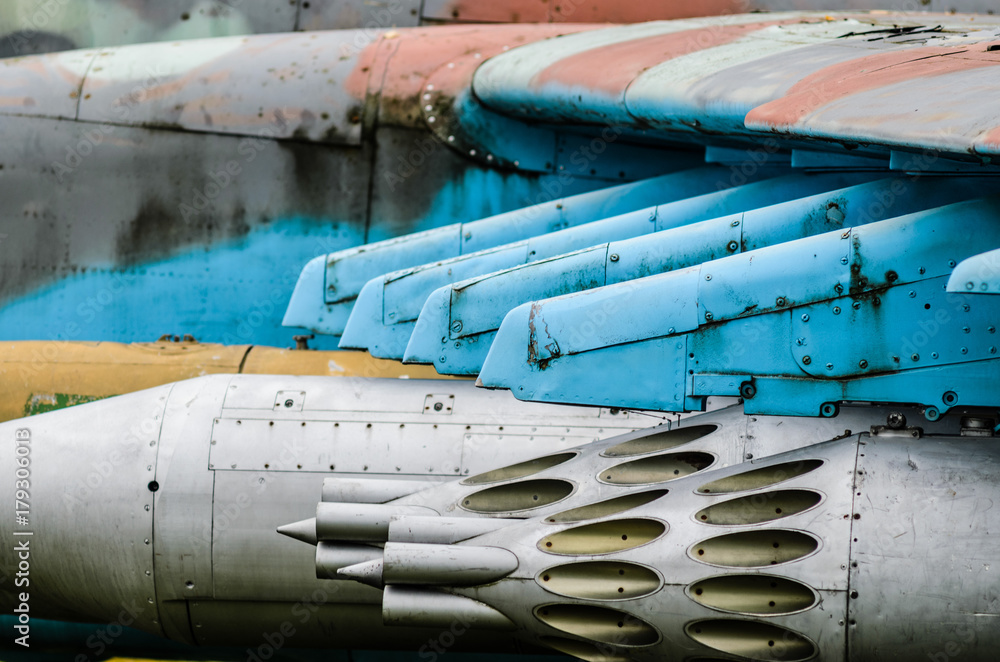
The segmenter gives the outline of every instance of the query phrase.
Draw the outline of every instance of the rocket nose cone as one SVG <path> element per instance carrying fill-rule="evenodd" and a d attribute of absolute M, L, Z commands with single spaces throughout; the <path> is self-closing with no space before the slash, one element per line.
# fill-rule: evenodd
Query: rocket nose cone
<path fill-rule="evenodd" d="M 317 545 L 318 541 L 316 530 L 316 518 L 307 519 L 277 527 L 276 531 L 281 534 L 312 545 Z"/>
<path fill-rule="evenodd" d="M 340 578 L 352 580 L 381 589 L 384 587 L 383 576 L 383 571 L 384 563 L 383 559 L 376 559 L 360 563 L 339 569 L 336 574 Z"/>

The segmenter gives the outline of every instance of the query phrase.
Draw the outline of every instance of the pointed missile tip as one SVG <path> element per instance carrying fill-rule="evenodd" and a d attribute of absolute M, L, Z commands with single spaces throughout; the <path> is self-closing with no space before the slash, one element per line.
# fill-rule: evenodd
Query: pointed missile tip
<path fill-rule="evenodd" d="M 315 518 L 312 518 L 280 526 L 276 528 L 277 533 L 281 534 L 312 545 L 318 545 L 318 540 L 316 530 L 316 522 Z"/>
<path fill-rule="evenodd" d="M 383 577 L 383 559 L 375 559 L 342 568 L 337 571 L 337 576 L 342 579 L 351 580 L 380 589 L 384 588 Z"/>

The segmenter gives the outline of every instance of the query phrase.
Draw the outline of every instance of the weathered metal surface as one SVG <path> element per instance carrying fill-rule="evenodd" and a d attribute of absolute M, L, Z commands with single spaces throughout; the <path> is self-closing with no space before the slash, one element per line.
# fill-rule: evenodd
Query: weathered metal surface
<path fill-rule="evenodd" d="M 997 92 L 989 82 L 992 69 L 999 61 L 991 48 L 997 41 L 997 27 L 983 17 L 910 14 L 833 15 L 775 14 L 764 20 L 750 16 L 678 21 L 663 30 L 672 34 L 654 54 L 647 26 L 617 27 L 613 44 L 589 43 L 585 35 L 539 44 L 495 58 L 479 70 L 473 86 L 487 106 L 515 116 L 584 123 L 599 119 L 638 127 L 653 126 L 661 133 L 752 135 L 763 131 L 797 140 L 819 139 L 856 146 L 937 149 L 959 155 L 996 153 L 995 130 L 998 124 L 988 100 Z M 593 66 L 602 56 L 613 57 L 620 51 L 624 60 L 637 59 L 611 80 Z M 931 84 L 948 92 L 928 99 L 925 90 Z"/>
<path fill-rule="evenodd" d="M 500 177 L 493 166 L 473 161 L 434 139 L 419 111 L 423 78 L 479 41 L 479 28 L 443 28 L 435 32 L 356 32 L 253 37 L 175 45 L 171 43 L 6 60 L 0 67 L 0 96 L 6 109 L 0 117 L 0 188 L 8 214 L 1 227 L 0 332 L 5 338 L 139 341 L 160 335 L 165 327 L 212 342 L 288 344 L 292 332 L 280 329 L 279 319 L 300 266 L 316 254 L 452 222 L 458 210 L 477 218 L 516 208 L 541 185 L 570 194 L 604 186 L 609 181 L 586 172 L 567 174 L 507 173 Z M 516 44 L 531 39 L 532 27 L 500 32 Z M 408 46 L 399 59 L 392 57 L 406 40 L 421 47 Z"/>
<path fill-rule="evenodd" d="M 929 419 L 958 404 L 985 406 L 996 399 L 997 348 L 992 297 L 944 294 L 946 280 L 957 262 L 1000 242 L 994 218 L 997 199 L 987 198 L 786 243 L 664 274 L 521 306 L 508 313 L 493 343 L 479 379 L 484 386 L 510 388 L 521 399 L 613 406 L 635 406 L 672 411 L 697 409 L 704 395 L 743 395 L 746 411 L 806 415 L 835 415 L 837 401 L 857 399 L 924 404 Z M 589 382 L 582 376 L 599 365 L 605 366 L 601 384 Z"/>
<path fill-rule="evenodd" d="M 712 191 L 721 183 L 724 187 L 732 172 L 710 167 L 685 171 L 635 183 L 609 187 L 593 192 L 564 197 L 565 187 L 556 183 L 551 189 L 551 196 L 544 193 L 535 198 L 536 204 L 511 212 L 467 223 L 461 223 L 314 258 L 304 269 L 295 288 L 283 323 L 288 326 L 302 326 L 323 334 L 341 336 L 357 296 L 368 281 L 380 275 L 419 264 L 497 247 L 517 240 L 587 223 L 608 216 L 643 208 L 658 201 L 683 198 L 695 191 Z"/>
<path fill-rule="evenodd" d="M 161 128 L 188 131 L 284 139 L 358 146 L 361 142 L 361 122 L 366 89 L 348 86 L 343 83 L 359 68 L 360 51 L 354 44 L 354 33 L 348 31 L 317 35 L 266 35 L 131 46 L 103 49 L 96 55 L 83 82 L 76 118 L 83 122 Z M 64 57 L 78 57 L 74 52 Z"/>
<path fill-rule="evenodd" d="M 246 642 L 269 629 L 275 617 L 288 618 L 306 602 L 356 606 L 377 603 L 378 592 L 362 586 L 315 596 L 324 584 L 315 577 L 315 554 L 300 543 L 274 533 L 276 526 L 311 515 L 323 476 L 432 480 L 524 461 L 545 447 L 552 451 L 655 425 L 660 418 L 592 409 L 522 404 L 505 394 L 484 392 L 469 382 L 240 375 L 214 375 L 1 424 L 0 433 L 14 439 L 15 430 L 28 427 L 32 436 L 29 470 L 32 484 L 29 522 L 36 533 L 31 550 L 31 616 L 114 622 L 124 604 L 141 610 L 135 627 L 183 641 L 212 644 L 235 632 L 235 641 Z M 335 634 L 335 646 L 366 645 L 383 629 L 378 611 L 359 616 L 357 630 Z M 217 614 L 238 602 L 246 612 L 240 631 L 218 631 Z M 14 495 L 16 455 L 4 452 L 0 488 Z M 331 445 L 328 438 L 309 430 L 355 430 L 349 446 Z M 6 581 L 0 587 L 0 601 L 8 614 L 14 608 L 15 588 Z M 375 449 L 386 431 L 397 436 L 394 456 Z M 444 383 L 451 398 L 448 408 L 427 404 L 428 393 L 442 393 Z M 0 553 L 0 570 L 16 567 L 11 544 Z M 197 611 L 187 612 L 187 601 L 219 610 L 201 620 Z M 447 467 L 428 464 L 425 457 L 445 449 Z M 316 631 L 299 639 L 299 645 L 324 645 Z M 1 525 L 6 540 L 16 528 L 12 520 Z M 503 443 L 491 441 L 500 426 Z M 418 642 L 430 635 L 419 631 Z"/>
<path fill-rule="evenodd" d="M 363 0 L 310 0 L 306 2 L 296 0 L 298 11 L 294 30 L 299 31 L 358 29 L 375 30 L 385 28 L 415 27 L 421 24 L 421 0 L 393 0 L 374 2 Z M 272 30 L 278 33 L 292 30 Z"/>
<path fill-rule="evenodd" d="M 80 48 L 103 47 L 140 43 L 279 32 L 395 28 L 444 23 L 624 23 L 741 13 L 753 11 L 878 9 L 877 3 L 861 0 L 649 0 L 624 4 L 611 0 L 503 0 L 496 2 L 477 2 L 473 0 L 393 0 L 373 3 L 368 0 L 271 0 L 251 2 L 241 0 L 115 0 L 9 0 L 0 7 L 0 58 Z M 996 9 L 991 0 L 923 0 L 911 10 L 992 13 Z"/>
<path fill-rule="evenodd" d="M 786 177 L 769 177 L 782 171 L 762 168 L 756 172 L 756 182 L 671 202 L 544 235 L 484 253 L 475 253 L 404 271 L 387 274 L 368 283 L 358 298 L 341 340 L 341 348 L 368 349 L 373 355 L 385 358 L 402 358 L 415 323 L 428 296 L 437 288 L 458 280 L 593 246 L 601 242 L 623 240 L 682 226 L 715 217 L 780 202 L 813 192 L 869 180 L 877 175 L 869 173 L 856 174 L 790 175 Z"/>
<path fill-rule="evenodd" d="M 338 579 L 386 586 L 382 607 L 388 625 L 416 625 L 437 607 L 433 585 L 489 606 L 518 625 L 518 639 L 565 650 L 593 659 L 690 660 L 721 653 L 758 659 L 860 660 L 894 659 L 881 651 L 905 651 L 910 658 L 932 653 L 950 638 L 961 637 L 963 657 L 987 661 L 997 634 L 987 621 L 995 612 L 996 584 L 988 569 L 998 558 L 988 536 L 994 522 L 988 507 L 1000 464 L 993 439 L 968 439 L 960 413 L 908 428 L 905 420 L 919 420 L 920 410 L 910 407 L 893 410 L 869 406 L 845 408 L 836 419 L 817 419 L 802 427 L 782 417 L 742 417 L 738 406 L 671 425 L 637 432 L 575 448 L 576 456 L 558 463 L 539 456 L 535 472 L 499 482 L 508 492 L 550 480 L 579 485 L 569 500 L 489 515 L 472 514 L 463 505 L 486 494 L 475 480 L 454 480 L 392 502 L 395 510 L 418 507 L 468 518 L 487 517 L 495 524 L 479 535 L 447 544 L 438 543 L 434 517 L 410 518 L 408 545 L 388 541 L 368 563 L 342 572 Z M 711 459 L 687 476 L 652 472 L 646 485 L 620 485 L 604 480 L 622 469 L 622 453 L 647 463 L 676 456 L 678 451 Z M 449 582 L 445 573 L 423 570 L 451 546 L 456 560 L 486 549 L 498 570 L 469 587 L 463 572 Z M 391 591 L 409 586 L 407 611 L 400 612 Z M 953 535 L 967 541 L 968 548 L 957 554 L 946 543 Z M 897 601 L 909 617 L 903 622 L 889 617 Z M 553 638 L 553 628 L 575 635 L 573 640 Z M 923 623 L 929 635 L 913 634 L 912 622 Z M 516 568 L 500 553 L 503 549 L 516 555 Z M 715 491 L 722 484 L 734 485 L 735 491 Z M 900 483 L 912 491 L 900 497 Z M 914 582 L 928 589 L 914 592 Z"/>
<path fill-rule="evenodd" d="M 134 344 L 70 342 L 0 342 L 0 422 L 204 375 L 221 373 L 310 375 L 340 377 L 402 377 L 420 379 L 435 378 L 433 370 L 417 366 L 405 366 L 356 352 L 290 350 L 263 346 L 206 344 L 168 341 Z"/>
<path fill-rule="evenodd" d="M 924 177 L 918 183 L 902 178 L 890 178 L 705 221 L 678 229 L 597 246 L 581 252 L 540 261 L 444 286 L 430 295 L 413 330 L 404 359 L 407 363 L 432 363 L 441 374 L 479 374 L 493 338 L 507 312 L 522 304 L 695 265 L 730 255 L 845 227 L 856 226 L 951 203 L 997 189 L 983 181 Z M 897 198 L 891 208 L 881 202 L 891 196 Z"/>

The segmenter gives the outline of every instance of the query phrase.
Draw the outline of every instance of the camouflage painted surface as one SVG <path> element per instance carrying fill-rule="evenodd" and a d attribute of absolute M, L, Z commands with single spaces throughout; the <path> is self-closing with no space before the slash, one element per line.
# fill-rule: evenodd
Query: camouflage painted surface
<path fill-rule="evenodd" d="M 807 10 L 856 10 L 885 9 L 899 12 L 950 11 L 991 13 L 997 9 L 993 0 L 894 0 L 888 3 L 869 0 L 647 0 L 625 3 L 614 0 L 503 0 L 489 3 L 476 0 L 397 0 L 375 3 L 364 0 L 169 0 L 7 0 L 0 8 L 0 58 L 72 49 L 250 34 L 365 28 L 369 30 L 449 23 L 563 23 L 568 22 L 625 23 L 763 11 Z"/>
<path fill-rule="evenodd" d="M 500 170 L 486 158 L 478 160 L 438 139 L 423 117 L 421 92 L 426 79 L 456 56 L 483 42 L 516 44 L 565 32 L 562 27 L 458 27 L 426 28 L 369 35 L 365 31 L 237 38 L 53 54 L 4 61 L 0 66 L 0 189 L 4 217 L 0 224 L 0 338 L 141 341 L 171 331 L 225 344 L 289 344 L 291 335 L 279 325 L 300 267 L 316 255 L 404 233 L 518 208 L 550 179 L 568 194 L 605 186 L 609 178 L 584 172 L 563 183 L 551 159 L 534 170 Z"/>

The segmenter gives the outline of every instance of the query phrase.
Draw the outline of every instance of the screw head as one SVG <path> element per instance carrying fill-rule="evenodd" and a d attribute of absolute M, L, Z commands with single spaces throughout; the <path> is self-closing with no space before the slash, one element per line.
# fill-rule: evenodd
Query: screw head
<path fill-rule="evenodd" d="M 727 246 L 727 248 L 730 252 L 734 252 L 739 248 L 739 244 L 735 241 L 730 241 Z"/>
<path fill-rule="evenodd" d="M 801 319 L 804 322 L 808 322 L 810 318 L 811 317 L 807 314 L 802 314 Z"/>
<path fill-rule="evenodd" d="M 451 331 L 454 333 L 458 333 L 462 331 L 463 327 L 463 323 L 459 320 L 455 320 L 451 325 Z"/>
<path fill-rule="evenodd" d="M 811 356 L 807 355 L 802 357 L 802 363 L 805 365 L 810 365 L 811 363 Z"/>
<path fill-rule="evenodd" d="M 902 429 L 906 424 L 906 418 L 904 414 L 900 412 L 890 412 L 887 417 L 887 426 L 892 429 Z"/>
<path fill-rule="evenodd" d="M 786 301 L 785 297 L 777 297 L 776 300 L 776 306 L 781 307 L 785 305 Z"/>
<path fill-rule="evenodd" d="M 291 399 L 286 399 L 284 402 L 284 406 L 287 408 L 292 408 L 290 407 L 294 406 L 294 401 Z"/>
<path fill-rule="evenodd" d="M 612 262 L 618 262 L 620 258 L 618 254 L 614 254 L 610 255 L 609 260 Z"/>
<path fill-rule="evenodd" d="M 706 312 L 705 315 L 705 319 L 708 321 L 710 321 L 714 319 L 714 315 L 710 312 Z"/>
<path fill-rule="evenodd" d="M 841 313 L 841 309 L 839 306 L 835 306 L 832 311 L 834 315 L 838 315 Z"/>
<path fill-rule="evenodd" d="M 859 363 L 859 368 L 864 369 L 868 368 L 868 363 L 866 360 L 862 359 Z"/>

